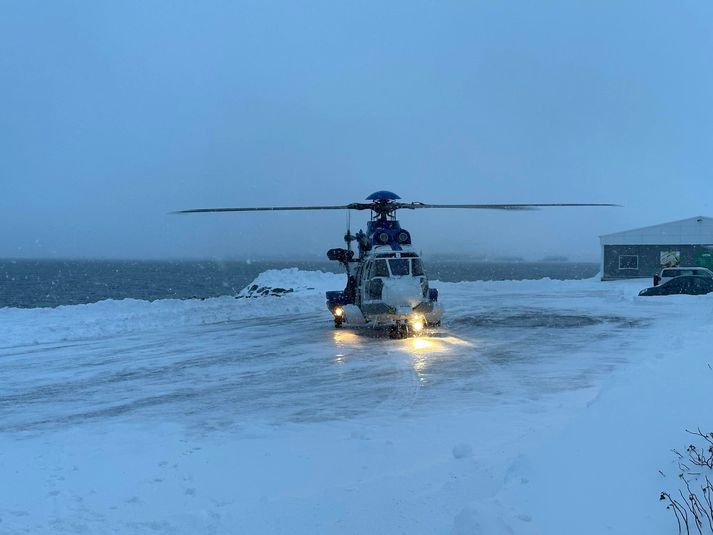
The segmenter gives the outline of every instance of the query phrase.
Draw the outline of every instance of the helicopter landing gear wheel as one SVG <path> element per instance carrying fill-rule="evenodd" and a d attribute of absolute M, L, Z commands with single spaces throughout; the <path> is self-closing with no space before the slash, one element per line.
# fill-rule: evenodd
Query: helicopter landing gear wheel
<path fill-rule="evenodd" d="M 334 327 L 338 329 L 342 328 L 343 323 L 343 319 L 339 318 L 335 318 L 334 321 Z"/>
<path fill-rule="evenodd" d="M 409 330 L 408 325 L 404 322 L 398 322 L 389 328 L 389 337 L 393 339 L 403 339 L 409 337 Z"/>

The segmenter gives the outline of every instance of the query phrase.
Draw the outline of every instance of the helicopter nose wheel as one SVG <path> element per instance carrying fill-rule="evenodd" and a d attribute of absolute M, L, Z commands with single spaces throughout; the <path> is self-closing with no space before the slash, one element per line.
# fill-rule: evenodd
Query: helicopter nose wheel
<path fill-rule="evenodd" d="M 335 317 L 334 320 L 334 327 L 338 329 L 342 327 L 343 323 L 343 319 L 341 318 Z"/>
<path fill-rule="evenodd" d="M 409 335 L 409 328 L 406 322 L 398 322 L 389 328 L 389 337 L 392 339 L 406 339 Z"/>

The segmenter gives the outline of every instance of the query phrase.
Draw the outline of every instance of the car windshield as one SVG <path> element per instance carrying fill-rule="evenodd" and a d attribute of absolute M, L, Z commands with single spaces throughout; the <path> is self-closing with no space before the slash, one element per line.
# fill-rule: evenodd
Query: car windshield
<path fill-rule="evenodd" d="M 405 276 L 410 274 L 409 263 L 409 259 L 390 259 L 389 262 L 389 268 L 390 266 L 392 276 Z"/>

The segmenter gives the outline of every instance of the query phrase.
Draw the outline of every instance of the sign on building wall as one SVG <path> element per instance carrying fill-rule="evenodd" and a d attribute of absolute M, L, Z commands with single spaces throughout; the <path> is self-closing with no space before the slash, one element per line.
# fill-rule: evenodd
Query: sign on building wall
<path fill-rule="evenodd" d="M 660 251 L 660 265 L 663 267 L 674 267 L 679 265 L 680 261 L 680 251 Z"/>
<path fill-rule="evenodd" d="M 703 248 L 703 251 L 699 252 L 696 258 L 696 265 L 710 269 L 713 268 L 713 248 L 709 246 Z"/>

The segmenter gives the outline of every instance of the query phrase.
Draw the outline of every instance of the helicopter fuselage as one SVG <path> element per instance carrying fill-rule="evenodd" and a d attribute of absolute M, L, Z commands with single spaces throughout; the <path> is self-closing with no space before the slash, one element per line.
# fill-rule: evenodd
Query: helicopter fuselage
<path fill-rule="evenodd" d="M 438 291 L 430 288 L 421 259 L 412 247 L 410 235 L 394 218 L 380 217 L 368 222 L 367 233 L 360 232 L 355 237 L 348 233 L 346 238 L 348 245 L 352 239 L 359 244 L 359 257 L 354 260 L 352 251 L 344 249 L 333 249 L 328 252 L 328 258 L 339 261 L 345 266 L 347 274 L 347 284 L 344 291 L 327 292 L 327 307 L 334 316 L 335 326 L 349 325 L 393 328 L 392 333 L 401 336 L 420 331 L 428 325 L 439 325 L 444 310 L 437 301 Z"/>
<path fill-rule="evenodd" d="M 382 189 L 366 197 L 368 203 L 358 202 L 342 205 L 246 207 L 184 209 L 175 213 L 240 212 L 338 210 L 370 210 L 372 219 L 367 223 L 367 232 L 359 231 L 354 237 L 348 229 L 345 238 L 347 249 L 332 249 L 327 252 L 328 259 L 338 261 L 344 265 L 347 273 L 347 284 L 345 290 L 327 292 L 327 306 L 334 317 L 335 327 L 341 327 L 344 323 L 377 326 L 389 325 L 393 328 L 391 333 L 401 337 L 420 330 L 428 324 L 439 325 L 443 311 L 437 301 L 439 292 L 429 288 L 421 260 L 412 247 L 410 233 L 402 228 L 394 216 L 397 210 L 443 209 L 530 210 L 545 207 L 619 206 L 611 204 L 594 203 L 498 204 L 428 204 L 420 202 L 401 202 L 399 195 Z M 356 260 L 350 246 L 354 240 L 358 245 L 358 256 Z"/>

